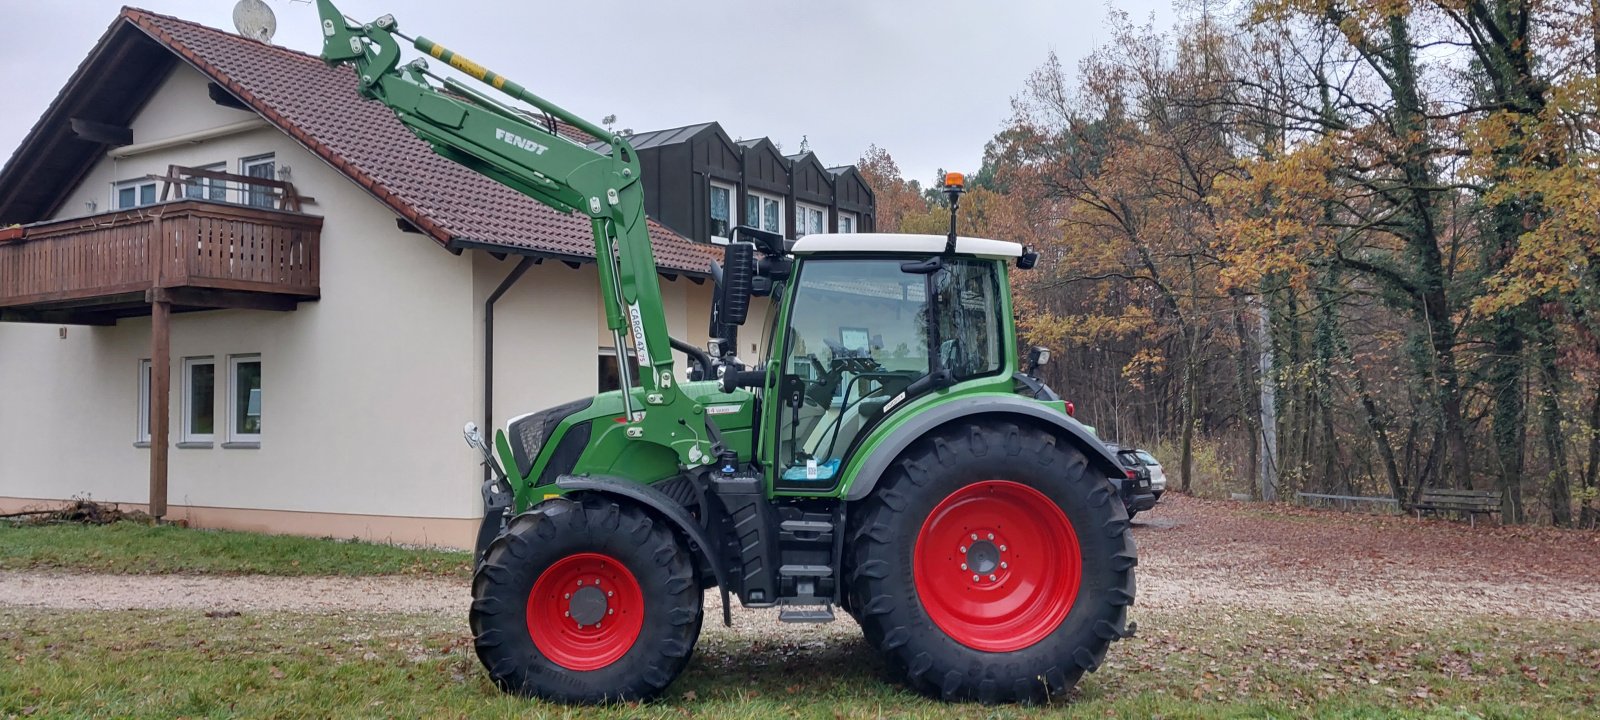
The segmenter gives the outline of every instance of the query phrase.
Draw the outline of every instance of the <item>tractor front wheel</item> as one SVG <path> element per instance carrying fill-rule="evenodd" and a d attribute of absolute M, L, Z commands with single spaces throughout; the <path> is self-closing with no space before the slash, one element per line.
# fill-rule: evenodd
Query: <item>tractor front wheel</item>
<path fill-rule="evenodd" d="M 470 622 L 477 653 L 496 685 L 507 692 L 567 703 L 593 703 L 647 699 L 656 696 L 685 668 L 699 633 L 703 604 L 689 552 L 670 529 L 636 506 L 593 496 L 580 500 L 552 499 L 517 517 L 491 545 L 474 577 Z"/>
<path fill-rule="evenodd" d="M 1037 702 L 1068 693 L 1084 672 L 1096 670 L 1112 641 L 1126 636 L 1126 610 L 1133 600 L 1135 555 L 1126 512 L 1105 476 L 1089 466 L 1083 453 L 1049 433 L 1027 425 L 1003 424 L 994 426 L 965 425 L 946 428 L 920 440 L 886 472 L 852 525 L 846 573 L 851 605 L 867 637 L 916 690 L 948 700 L 995 702 Z"/>

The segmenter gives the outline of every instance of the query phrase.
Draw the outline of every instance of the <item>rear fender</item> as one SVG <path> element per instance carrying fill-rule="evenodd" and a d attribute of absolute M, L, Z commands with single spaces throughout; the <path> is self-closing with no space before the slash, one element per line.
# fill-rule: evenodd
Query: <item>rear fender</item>
<path fill-rule="evenodd" d="M 864 460 L 853 475 L 853 480 L 845 496 L 846 501 L 858 501 L 866 498 L 892 462 L 897 458 L 915 441 L 941 426 L 964 419 L 980 419 L 986 423 L 1006 421 L 1031 421 L 1055 431 L 1065 440 L 1084 453 L 1091 466 L 1111 477 L 1123 477 L 1125 472 L 1115 458 L 1094 435 L 1080 423 L 1051 406 L 1023 397 L 985 394 L 952 399 L 922 411 L 899 426 L 875 448 L 873 454 Z"/>

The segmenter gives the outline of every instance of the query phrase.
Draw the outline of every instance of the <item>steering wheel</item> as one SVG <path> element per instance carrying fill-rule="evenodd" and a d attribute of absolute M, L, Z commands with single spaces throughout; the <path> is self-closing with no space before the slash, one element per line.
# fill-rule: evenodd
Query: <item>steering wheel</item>
<path fill-rule="evenodd" d="M 831 359 L 828 366 L 824 366 L 814 354 L 807 356 L 818 379 L 813 383 L 808 383 L 805 391 L 806 399 L 825 409 L 830 408 L 835 394 L 834 389 L 845 371 L 860 374 L 875 371 L 881 367 L 871 356 L 859 356 L 835 357 Z"/>

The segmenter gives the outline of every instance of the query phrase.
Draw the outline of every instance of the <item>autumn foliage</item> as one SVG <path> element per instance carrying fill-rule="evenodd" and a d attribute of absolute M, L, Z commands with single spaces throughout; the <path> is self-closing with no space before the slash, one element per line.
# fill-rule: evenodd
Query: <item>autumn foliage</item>
<path fill-rule="evenodd" d="M 1052 55 L 1024 82 L 1007 124 L 988 145 L 963 207 L 962 231 L 1025 242 L 1042 252 L 1039 270 L 1015 273 L 1020 328 L 1030 341 L 1057 350 L 1048 378 L 1105 437 L 1163 449 L 1169 472 L 1187 488 L 1210 469 L 1227 478 L 1217 488 L 1275 498 L 1297 491 L 1395 497 L 1405 503 L 1429 487 L 1499 489 L 1504 521 L 1600 524 L 1600 55 L 1600 3 L 1518 0 L 1257 0 L 1202 6 L 1168 30 L 1113 16 L 1109 41 L 1070 71 Z M 947 216 L 938 195 L 903 177 L 887 151 L 874 146 L 860 166 L 878 196 L 880 230 L 943 233 Z"/>

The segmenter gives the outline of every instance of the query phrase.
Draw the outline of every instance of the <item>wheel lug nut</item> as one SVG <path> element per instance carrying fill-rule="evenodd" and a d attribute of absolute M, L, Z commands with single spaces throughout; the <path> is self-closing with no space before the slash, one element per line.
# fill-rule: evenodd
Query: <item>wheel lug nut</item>
<path fill-rule="evenodd" d="M 1000 565 L 999 565 L 1001 569 L 1007 569 L 1009 564 L 1005 562 L 1001 562 Z"/>
<path fill-rule="evenodd" d="M 994 534 L 992 533 L 988 533 L 987 535 L 987 539 L 989 540 L 993 540 L 994 538 Z"/>
<path fill-rule="evenodd" d="M 601 624 L 602 623 L 598 622 L 595 625 L 596 630 L 601 628 Z"/>
<path fill-rule="evenodd" d="M 614 614 L 614 609 L 608 609 L 607 612 L 608 615 L 613 614 Z"/>
<path fill-rule="evenodd" d="M 564 617 L 570 617 L 570 611 L 564 611 L 563 614 Z"/>
<path fill-rule="evenodd" d="M 614 591 L 607 591 L 607 597 L 610 597 L 614 595 Z"/>
<path fill-rule="evenodd" d="M 967 547 L 966 546 L 962 546 L 959 548 L 959 552 L 964 553 L 968 552 L 967 551 Z"/>
<path fill-rule="evenodd" d="M 967 564 L 965 563 L 961 563 L 959 567 L 963 570 L 967 570 L 968 568 Z"/>
<path fill-rule="evenodd" d="M 996 575 L 992 574 L 991 573 L 988 577 L 989 581 L 993 582 L 994 581 L 996 580 Z"/>
<path fill-rule="evenodd" d="M 570 599 L 571 596 L 570 593 L 564 593 L 564 599 Z"/>
<path fill-rule="evenodd" d="M 584 584 L 582 580 L 578 580 L 577 582 L 577 586 L 583 586 L 583 584 Z"/>
<path fill-rule="evenodd" d="M 981 580 L 980 575 L 975 575 L 974 574 L 972 578 L 974 582 L 980 582 Z"/>
<path fill-rule="evenodd" d="M 1003 552 L 1007 551 L 1007 546 L 1003 544 L 999 546 L 999 550 Z"/>
<path fill-rule="evenodd" d="M 970 537 L 971 537 L 972 540 L 976 540 L 978 539 L 978 535 L 976 533 L 972 533 Z"/>

